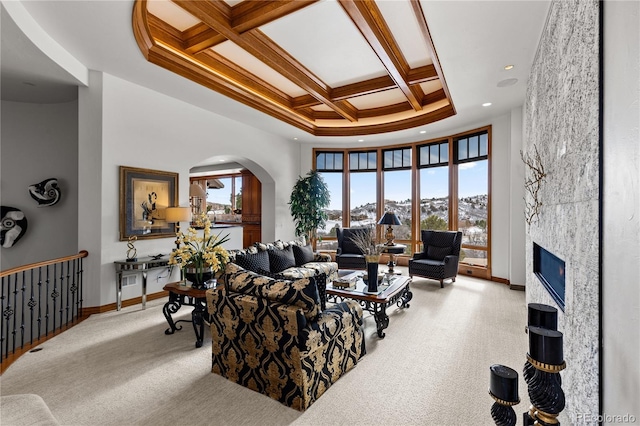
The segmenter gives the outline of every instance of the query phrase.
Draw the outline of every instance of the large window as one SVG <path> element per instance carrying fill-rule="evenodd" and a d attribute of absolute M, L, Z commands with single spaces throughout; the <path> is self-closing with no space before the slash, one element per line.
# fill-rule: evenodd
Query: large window
<path fill-rule="evenodd" d="M 317 250 L 334 250 L 337 248 L 336 233 L 336 227 L 341 227 L 343 223 L 343 210 L 342 206 L 343 194 L 343 162 L 344 156 L 342 152 L 321 152 L 316 155 L 316 168 L 327 185 L 330 195 L 330 206 L 324 210 L 328 218 L 325 227 L 317 229 L 317 234 L 319 238 L 316 244 Z"/>
<path fill-rule="evenodd" d="M 449 230 L 449 143 L 445 141 L 438 142 L 424 145 L 418 147 L 420 176 L 420 190 L 419 194 L 420 200 L 419 214 L 420 220 L 419 230 Z"/>
<path fill-rule="evenodd" d="M 399 242 L 410 242 L 412 234 L 412 184 L 411 180 L 412 152 L 411 148 L 400 148 L 402 149 L 383 150 L 383 173 L 384 187 L 383 194 L 384 204 L 383 213 L 387 211 L 394 212 L 402 224 L 399 226 L 394 226 L 393 229 L 395 240 Z"/>
<path fill-rule="evenodd" d="M 431 229 L 442 230 L 460 230 L 463 234 L 461 258 L 462 274 L 472 270 L 474 275 L 490 277 L 490 127 L 455 136 L 403 145 L 364 149 L 353 149 L 315 150 L 315 166 L 325 179 L 331 192 L 332 202 L 327 211 L 329 218 L 327 226 L 318 232 L 324 237 L 320 249 L 335 249 L 335 226 L 350 227 L 374 224 L 387 211 L 394 211 L 403 225 L 394 227 L 395 240 L 408 245 L 407 255 L 421 248 L 421 230 Z"/>
<path fill-rule="evenodd" d="M 458 230 L 462 232 L 463 236 L 460 262 L 468 265 L 486 267 L 488 263 L 488 197 L 489 189 L 488 156 L 488 133 L 482 133 L 468 136 L 456 140 L 456 161 L 458 165 Z"/>

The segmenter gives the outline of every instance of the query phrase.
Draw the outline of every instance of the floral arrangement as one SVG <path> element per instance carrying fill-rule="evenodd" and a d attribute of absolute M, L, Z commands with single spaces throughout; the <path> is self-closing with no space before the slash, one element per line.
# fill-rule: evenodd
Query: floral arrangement
<path fill-rule="evenodd" d="M 188 228 L 187 233 L 178 232 L 176 235 L 179 247 L 170 254 L 169 264 L 173 265 L 177 265 L 182 269 L 189 267 L 199 270 L 210 268 L 214 272 L 221 271 L 229 260 L 229 255 L 226 249 L 222 248 L 222 244 L 229 240 L 229 234 L 223 237 L 211 234 L 211 223 L 205 212 L 196 218 L 196 226 L 204 228 L 202 236 L 198 236 L 197 230 L 192 227 Z"/>

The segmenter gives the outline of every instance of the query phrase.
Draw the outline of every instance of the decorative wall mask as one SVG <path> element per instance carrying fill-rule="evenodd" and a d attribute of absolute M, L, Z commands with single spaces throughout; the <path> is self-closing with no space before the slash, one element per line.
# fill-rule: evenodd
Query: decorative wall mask
<path fill-rule="evenodd" d="M 0 226 L 0 245 L 4 248 L 10 248 L 26 233 L 27 227 L 27 220 L 23 212 L 16 208 L 8 206 L 0 206 L 1 219 Z"/>
<path fill-rule="evenodd" d="M 61 197 L 61 192 L 56 178 L 48 178 L 39 183 L 31 185 L 28 188 L 30 196 L 38 202 L 38 207 L 46 207 L 51 206 L 59 202 Z"/>

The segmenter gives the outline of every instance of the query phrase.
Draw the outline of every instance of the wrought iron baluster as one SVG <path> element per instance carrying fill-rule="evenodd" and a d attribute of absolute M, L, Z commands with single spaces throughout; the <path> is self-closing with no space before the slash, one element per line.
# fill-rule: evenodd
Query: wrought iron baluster
<path fill-rule="evenodd" d="M 50 280 L 49 276 L 50 274 L 50 270 L 49 265 L 47 265 L 46 274 L 46 292 L 45 299 L 46 303 L 45 318 L 45 336 L 48 336 L 49 328 L 50 307 L 49 298 L 49 288 Z"/>
<path fill-rule="evenodd" d="M 77 311 L 77 315 L 80 316 L 82 311 L 83 293 L 83 259 L 79 257 L 78 262 L 79 267 L 77 272 L 78 276 L 78 284 L 79 288 L 78 295 L 78 300 L 77 302 L 78 306 Z"/>
<path fill-rule="evenodd" d="M 42 331 L 42 298 L 41 294 L 42 286 L 42 268 L 38 266 L 38 285 L 37 283 L 38 289 L 38 315 L 37 320 L 38 334 L 37 332 L 38 339 L 40 338 Z"/>
<path fill-rule="evenodd" d="M 8 355 L 8 347 L 4 351 L 2 350 L 5 344 L 5 339 L 8 343 L 8 338 L 5 329 L 6 324 L 5 317 L 4 313 L 6 308 L 5 303 L 9 296 L 5 296 L 5 291 L 8 287 L 8 281 L 10 281 L 10 276 L 8 276 L 5 284 L 5 277 L 2 277 L 1 282 L 2 287 L 0 289 L 0 306 L 2 310 L 0 313 L 0 361 Z"/>
<path fill-rule="evenodd" d="M 13 300 L 13 308 L 11 311 L 11 315 L 13 318 L 13 324 L 11 332 L 12 336 L 11 341 L 12 339 L 12 352 L 15 352 L 16 337 L 17 329 L 16 325 L 17 317 L 15 310 L 17 307 L 17 288 L 18 282 L 17 284 L 18 278 L 16 274 L 14 281 Z"/>
<path fill-rule="evenodd" d="M 64 284 L 65 284 L 64 277 L 64 263 L 60 263 L 60 278 L 59 286 L 60 288 L 58 294 L 60 304 L 59 311 L 59 324 L 58 328 L 53 328 L 55 329 L 62 328 L 63 324 L 64 312 Z"/>
<path fill-rule="evenodd" d="M 32 345 L 34 338 L 33 340 L 34 334 L 34 308 L 36 304 L 34 296 L 34 273 L 33 269 L 28 272 L 30 272 L 30 297 L 27 303 L 30 309 L 29 333 L 29 340 Z"/>
<path fill-rule="evenodd" d="M 77 259 L 73 259 L 72 277 L 73 277 L 71 289 L 71 293 L 72 297 L 71 298 L 72 320 L 78 319 L 78 313 L 76 304 L 77 282 L 77 269 L 78 264 Z"/>

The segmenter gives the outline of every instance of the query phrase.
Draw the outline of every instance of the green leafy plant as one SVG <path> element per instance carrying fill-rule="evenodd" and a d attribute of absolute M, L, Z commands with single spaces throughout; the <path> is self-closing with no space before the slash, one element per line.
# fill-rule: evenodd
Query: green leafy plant
<path fill-rule="evenodd" d="M 324 180 L 318 172 L 313 170 L 308 172 L 306 176 L 300 176 L 293 188 L 289 202 L 291 214 L 296 224 L 295 232 L 297 236 L 305 236 L 310 243 L 314 243 L 317 236 L 317 228 L 326 226 L 327 215 L 324 209 L 328 207 L 330 203 L 330 193 Z"/>

